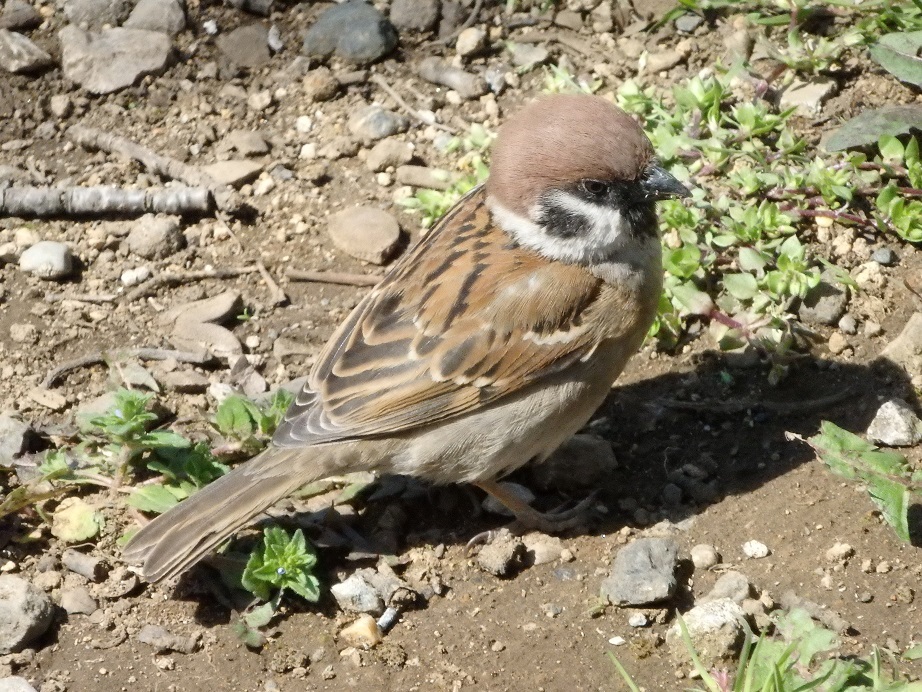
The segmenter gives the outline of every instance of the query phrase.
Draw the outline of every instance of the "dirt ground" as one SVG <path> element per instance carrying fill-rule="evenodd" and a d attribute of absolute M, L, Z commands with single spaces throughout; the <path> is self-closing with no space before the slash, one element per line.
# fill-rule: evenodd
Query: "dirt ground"
<path fill-rule="evenodd" d="M 922 304 L 903 283 L 922 275 L 922 252 L 897 238 L 852 234 L 853 250 L 836 261 L 847 269 L 860 265 L 877 246 L 895 249 L 899 262 L 881 269 L 883 280 L 860 300 L 881 333 L 848 335 L 848 348 L 833 356 L 823 343 L 792 362 L 789 374 L 776 386 L 767 384 L 767 364 L 745 362 L 717 351 L 705 334 L 669 354 L 648 343 L 629 365 L 592 427 L 612 442 L 619 464 L 600 489 L 599 501 L 607 510 L 594 530 L 563 536 L 572 558 L 526 568 L 506 580 L 484 573 L 464 547 L 469 538 L 504 521 L 495 515 L 471 512 L 472 492 L 458 488 L 431 489 L 398 503 L 406 516 L 397 555 L 405 564 L 423 564 L 444 588 L 404 614 L 379 647 L 366 651 L 350 649 L 336 635 L 353 617 L 342 613 L 327 593 L 316 607 L 290 599 L 270 641 L 260 650 L 247 649 L 231 629 L 232 613 L 208 569 L 199 568 L 175 585 L 90 585 L 101 607 L 92 615 L 59 616 L 31 655 L 8 657 L 3 665 L 45 690 L 345 690 L 349 689 L 614 690 L 623 686 L 606 652 L 613 651 L 644 689 L 677 690 L 692 685 L 663 640 L 675 612 L 707 593 L 722 571 L 694 571 L 685 554 L 679 594 L 662 609 L 641 609 L 654 623 L 642 629 L 628 626 L 633 609 L 599 608 L 599 589 L 617 549 L 635 535 L 673 535 L 686 550 L 704 542 L 718 547 L 724 568 L 736 568 L 775 600 L 789 590 L 838 612 L 851 626 L 841 651 L 866 655 L 872 644 L 903 650 L 922 637 L 922 622 L 915 599 L 922 570 L 918 547 L 901 543 L 874 510 L 863 489 L 830 474 L 805 444 L 786 440 L 785 432 L 814 435 L 823 419 L 861 433 L 883 401 L 898 396 L 919 407 L 918 390 L 902 370 L 876 357 Z M 0 141 L 3 161 L 43 183 L 142 185 L 157 181 L 137 164 L 65 144 L 65 128 L 78 122 L 119 134 L 190 164 L 213 162 L 230 130 L 257 130 L 271 143 L 264 170 L 282 164 L 296 175 L 257 195 L 258 181 L 240 191 L 257 213 L 224 226 L 211 217 L 182 219 L 187 247 L 162 260 L 140 261 L 120 242 L 132 220 L 0 218 L 0 245 L 21 232 L 70 244 L 79 260 L 77 272 L 63 282 L 45 282 L 0 261 L 0 410 L 15 412 L 47 435 L 67 434 L 75 409 L 112 388 L 107 368 L 97 365 L 68 371 L 54 389 L 66 402 L 53 411 L 30 395 L 52 367 L 96 351 L 129 346 L 169 347 L 157 315 L 165 309 L 234 288 L 243 294 L 248 318 L 231 321 L 234 335 L 247 342 L 269 387 L 303 375 L 330 334 L 367 288 L 282 280 L 286 267 L 373 274 L 382 271 L 336 250 L 326 234 L 325 216 L 352 203 L 372 203 L 396 215 L 409 243 L 419 236 L 419 218 L 395 204 L 396 186 L 385 186 L 364 164 L 366 149 L 336 159 L 300 159 L 303 143 L 325 144 L 346 134 L 347 117 L 366 102 L 397 107 L 365 74 L 325 103 L 310 103 L 301 95 L 300 36 L 326 5 L 281 3 L 268 19 L 205 1 L 189 7 L 189 27 L 175 38 L 181 58 L 163 74 L 108 96 L 90 97 L 53 68 L 37 76 L 0 75 Z M 507 114 L 544 87 L 543 70 L 528 71 L 503 93 L 451 104 L 442 90 L 416 77 L 410 67 L 424 55 L 454 55 L 430 36 L 406 34 L 394 54 L 369 68 L 409 99 L 423 103 L 448 124 L 481 123 L 493 132 Z M 577 39 L 593 48 L 588 55 L 560 41 L 547 41 L 552 63 L 564 56 L 576 73 L 598 76 L 608 92 L 637 68 L 619 48 L 617 27 L 601 38 L 588 18 L 581 32 L 551 24 L 527 11 L 506 15 L 503 3 L 487 3 L 476 23 L 488 29 L 496 48 L 467 64 L 475 72 L 502 60 L 502 40 L 538 30 Z M 913 102 L 916 95 L 864 60 L 839 75 L 839 91 L 816 119 L 796 118 L 793 125 L 814 141 L 843 118 L 884 102 Z M 145 263 L 157 273 L 244 266 L 261 260 L 282 285 L 290 303 L 276 307 L 259 273 L 164 286 L 134 302 L 48 301 L 46 294 L 123 293 L 122 271 Z M 218 59 L 215 41 L 200 28 L 206 19 L 216 19 L 224 31 L 249 23 L 277 24 L 286 46 L 266 66 L 228 79 L 202 75 Z M 653 53 L 688 41 L 689 57 L 655 78 L 666 86 L 711 65 L 721 56 L 730 21 L 719 17 L 683 35 L 671 25 L 632 36 Z M 1 533 L 0 558 L 16 573 L 34 577 L 43 556 L 59 557 L 64 548 L 34 512 L 23 512 Z M 87 493 L 108 518 L 104 535 L 92 551 L 119 567 L 117 539 L 133 519 L 105 493 Z M 180 425 L 201 427 L 216 405 L 208 394 L 165 391 L 159 399 Z M 662 495 L 670 472 L 687 464 L 702 468 L 713 495 L 668 504 Z M 202 633 L 201 647 L 193 653 L 157 653 L 134 636 L 147 623 L 180 635 Z M 454 156 L 435 147 L 438 131 L 414 121 L 401 139 L 416 144 L 415 158 L 429 166 L 452 168 Z M 318 575 L 326 586 L 369 562 L 348 562 L 341 551 L 322 550 Z M 356 503 L 355 530 L 370 533 L 391 501 Z M 30 36 L 55 56 L 55 33 L 65 20 L 47 3 L 46 23 Z M 227 367 L 178 365 L 216 382 L 232 381 Z M 67 93 L 74 108 L 61 119 L 49 115 L 49 99 Z M 768 558 L 746 559 L 741 546 L 754 538 L 771 548 Z M 825 552 L 836 543 L 850 543 L 855 553 L 845 561 L 829 562 Z M 247 94 L 271 90 L 274 103 L 262 111 L 247 106 Z M 301 352 L 279 356 L 272 346 L 282 336 L 301 344 Z M 13 340 L 11 326 L 34 324 L 36 339 Z M 546 492 L 537 502 L 550 508 L 570 496 Z M 314 122 L 308 134 L 294 128 L 301 114 Z M 829 257 L 829 248 L 812 238 L 811 252 Z M 355 70 L 333 59 L 333 74 Z M 165 370 L 154 362 L 149 369 L 158 379 Z M 608 642 L 617 635 L 628 641 L 617 648 Z M 35 541 L 18 540 L 34 528 Z"/>

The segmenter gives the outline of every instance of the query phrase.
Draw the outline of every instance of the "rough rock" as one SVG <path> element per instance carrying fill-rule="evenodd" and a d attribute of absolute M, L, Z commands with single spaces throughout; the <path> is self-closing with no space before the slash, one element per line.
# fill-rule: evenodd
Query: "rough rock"
<path fill-rule="evenodd" d="M 707 544 L 699 544 L 692 547 L 690 551 L 692 561 L 696 569 L 709 569 L 720 563 L 720 556 L 717 550 L 714 546 Z"/>
<path fill-rule="evenodd" d="M 140 0 L 122 26 L 129 28 L 142 29 L 161 32 L 173 36 L 185 29 L 186 21 L 185 10 L 180 0 Z"/>
<path fill-rule="evenodd" d="M 175 371 L 166 373 L 160 378 L 163 384 L 168 390 L 183 393 L 202 393 L 206 391 L 209 385 L 209 380 L 203 375 L 194 371 Z"/>
<path fill-rule="evenodd" d="M 651 53 L 647 57 L 641 72 L 648 74 L 666 71 L 680 64 L 687 58 L 689 51 L 680 49 L 678 46 L 675 48 L 671 48 Z"/>
<path fill-rule="evenodd" d="M 795 79 L 780 95 L 778 106 L 781 110 L 786 110 L 792 107 L 796 108 L 799 115 L 806 117 L 814 117 L 821 111 L 823 103 L 836 93 L 839 84 L 835 79 L 817 76 L 804 81 Z"/>
<path fill-rule="evenodd" d="M 163 73 L 172 54 L 172 45 L 169 37 L 159 32 L 118 27 L 95 33 L 84 31 L 71 24 L 61 29 L 58 35 L 61 47 L 61 62 L 64 75 L 91 93 L 100 94 L 110 93 L 132 85 L 146 75 Z"/>
<path fill-rule="evenodd" d="M 176 652 L 187 654 L 195 652 L 199 647 L 201 636 L 201 631 L 187 636 L 174 634 L 159 625 L 146 624 L 137 635 L 137 641 L 152 647 L 159 653 Z"/>
<path fill-rule="evenodd" d="M 748 558 L 755 559 L 759 559 L 767 557 L 771 551 L 764 543 L 756 540 L 749 540 L 743 544 L 742 548 L 743 552 Z"/>
<path fill-rule="evenodd" d="M 271 58 L 268 42 L 268 29 L 261 24 L 257 23 L 238 28 L 216 39 L 216 45 L 221 54 L 222 58 L 235 67 L 250 69 L 259 67 L 267 63 Z"/>
<path fill-rule="evenodd" d="M 454 90 L 461 98 L 469 100 L 477 98 L 488 92 L 487 82 L 480 76 L 452 66 L 439 58 L 432 56 L 420 60 L 415 71 L 424 79 L 432 83 L 442 85 Z"/>
<path fill-rule="evenodd" d="M 179 217 L 147 214 L 138 219 L 133 225 L 126 239 L 127 248 L 133 253 L 147 259 L 162 259 L 184 248 L 185 238 L 181 230 Z"/>
<path fill-rule="evenodd" d="M 377 105 L 369 105 L 358 110 L 348 121 L 348 128 L 353 135 L 366 142 L 376 141 L 406 131 L 409 127 L 409 119 L 405 116 L 386 109 Z"/>
<path fill-rule="evenodd" d="M 305 34 L 303 45 L 304 53 L 312 57 L 327 58 L 334 54 L 345 61 L 360 64 L 370 63 L 390 53 L 396 46 L 398 37 L 394 26 L 376 9 L 361 0 L 351 0 L 325 10 Z"/>
<path fill-rule="evenodd" d="M 883 266 L 890 266 L 896 264 L 898 260 L 896 253 L 890 247 L 880 247 L 875 250 L 871 256 L 871 260 Z"/>
<path fill-rule="evenodd" d="M 391 214 L 375 207 L 365 206 L 356 206 L 337 212 L 329 217 L 327 230 L 333 242 L 339 249 L 356 258 L 376 264 L 383 264 L 391 258 L 400 241 L 400 228 L 396 219 Z"/>
<path fill-rule="evenodd" d="M 64 16 L 73 24 L 82 28 L 94 30 L 102 28 L 104 25 L 115 26 L 121 25 L 128 16 L 130 12 L 132 4 L 131 0 L 68 0 L 63 3 Z"/>
<path fill-rule="evenodd" d="M 30 30 L 38 27 L 42 22 L 42 17 L 35 9 L 32 5 L 24 0 L 8 0 L 0 14 L 0 29 L 5 29 L 13 31 L 19 31 Z"/>
<path fill-rule="evenodd" d="M 31 433 L 30 425 L 6 413 L 1 413 L 0 418 L 0 466 L 10 467 L 15 459 L 25 452 L 28 439 Z"/>
<path fill-rule="evenodd" d="M 331 592 L 340 607 L 344 610 L 350 612 L 368 613 L 374 615 L 381 615 L 384 611 L 385 607 L 383 599 L 373 586 L 360 575 L 353 574 L 345 580 L 330 587 Z"/>
<path fill-rule="evenodd" d="M 63 243 L 52 241 L 39 241 L 24 251 L 19 258 L 19 268 L 23 271 L 44 279 L 53 280 L 65 278 L 70 275 L 73 268 L 73 256 L 69 247 Z"/>
<path fill-rule="evenodd" d="M 717 580 L 709 593 L 700 599 L 700 603 L 705 603 L 718 600 L 728 599 L 736 603 L 740 604 L 747 598 L 749 598 L 752 592 L 752 586 L 748 578 L 740 572 L 734 570 L 730 570 L 725 573 Z"/>
<path fill-rule="evenodd" d="M 60 606 L 70 615 L 80 614 L 89 615 L 93 613 L 98 609 L 98 605 L 84 586 L 76 586 L 62 589 L 60 600 Z"/>
<path fill-rule="evenodd" d="M 684 620 L 694 649 L 705 668 L 710 669 L 722 664 L 726 665 L 734 661 L 745 637 L 745 613 L 740 605 L 729 599 L 720 599 L 697 605 L 682 616 Z M 666 640 L 676 661 L 685 664 L 690 662 L 690 655 L 682 639 L 678 622 L 667 631 Z"/>
<path fill-rule="evenodd" d="M 674 540 L 667 538 L 641 538 L 629 544 L 620 550 L 615 558 L 610 576 L 601 583 L 601 595 L 616 605 L 644 605 L 662 601 L 670 597 L 675 591 L 677 584 L 674 574 L 677 565 L 679 546 Z"/>
<path fill-rule="evenodd" d="M 0 678 L 0 692 L 36 692 L 35 688 L 24 678 L 17 676 L 6 677 Z"/>
<path fill-rule="evenodd" d="M 477 563 L 481 569 L 496 576 L 503 577 L 511 576 L 523 566 L 526 555 L 526 548 L 521 538 L 512 535 L 506 530 L 501 530 L 495 538 L 481 549 L 477 556 Z"/>
<path fill-rule="evenodd" d="M 538 65 L 543 63 L 548 59 L 550 54 L 548 49 L 544 45 L 527 43 L 509 43 L 509 49 L 512 55 L 512 61 L 514 66 L 524 71 L 528 71 Z"/>
<path fill-rule="evenodd" d="M 36 71 L 53 64 L 53 60 L 50 55 L 36 45 L 28 38 L 21 34 L 4 29 L 0 29 L 0 69 L 13 73 L 28 73 Z"/>
<path fill-rule="evenodd" d="M 468 57 L 476 54 L 483 50 L 485 46 L 486 32 L 482 29 L 478 27 L 468 27 L 460 32 L 456 40 L 455 49 L 458 55 L 462 57 Z"/>
<path fill-rule="evenodd" d="M 327 101 L 335 97 L 339 91 L 341 85 L 329 68 L 321 66 L 305 74 L 302 80 L 302 88 L 305 96 L 312 102 L 322 102 Z"/>
<path fill-rule="evenodd" d="M 898 399 L 892 399 L 881 405 L 867 430 L 867 437 L 875 443 L 893 447 L 903 447 L 912 446 L 922 440 L 922 421 L 905 401 Z"/>
<path fill-rule="evenodd" d="M 227 290 L 215 296 L 196 301 L 176 305 L 165 311 L 158 318 L 158 323 L 165 325 L 171 325 L 182 320 L 198 322 L 221 322 L 229 319 L 239 314 L 243 306 L 242 297 L 238 291 L 232 290 Z"/>
<path fill-rule="evenodd" d="M 837 324 L 845 312 L 848 300 L 848 295 L 845 289 L 835 283 L 833 277 L 824 276 L 819 284 L 809 291 L 798 309 L 798 317 L 807 324 L 832 326 Z"/>
<path fill-rule="evenodd" d="M 454 182 L 456 177 L 452 172 L 444 169 L 413 165 L 401 165 L 395 170 L 396 179 L 399 184 L 408 186 L 441 190 L 448 190 Z"/>
<path fill-rule="evenodd" d="M 238 187 L 255 179 L 263 169 L 263 164 L 258 162 L 244 159 L 233 159 L 219 162 L 199 167 L 201 171 L 205 173 L 221 184 Z"/>
<path fill-rule="evenodd" d="M 368 169 L 374 172 L 380 172 L 389 167 L 396 167 L 409 162 L 414 154 L 414 147 L 412 143 L 388 138 L 380 141 L 370 150 L 365 162 Z"/>
<path fill-rule="evenodd" d="M 394 27 L 400 30 L 417 31 L 429 31 L 436 27 L 440 13 L 440 0 L 393 0 L 390 9 L 389 18 Z"/>
<path fill-rule="evenodd" d="M 54 605 L 47 595 L 24 579 L 13 575 L 0 575 L 0 654 L 6 654 L 23 648 L 45 633 L 53 620 Z"/>
<path fill-rule="evenodd" d="M 534 565 L 539 565 L 553 562 L 560 558 L 564 548 L 562 540 L 558 537 L 540 533 L 533 532 L 525 535 L 522 539 L 526 549 L 530 563 Z"/>
<path fill-rule="evenodd" d="M 222 143 L 222 148 L 235 150 L 245 156 L 256 156 L 268 153 L 269 149 L 269 145 L 265 138 L 258 132 L 243 130 L 234 130 L 227 134 Z"/>
<path fill-rule="evenodd" d="M 383 635 L 376 621 L 371 615 L 364 614 L 356 620 L 341 630 L 338 637 L 351 645 L 366 648 L 371 648 L 379 644 L 383 641 Z"/>
<path fill-rule="evenodd" d="M 543 489 L 578 490 L 597 487 L 602 480 L 609 477 L 617 467 L 617 461 L 609 442 L 595 435 L 587 434 L 576 434 L 560 447 L 546 461 L 528 466 L 529 477 L 536 488 Z"/>
<path fill-rule="evenodd" d="M 224 358 L 243 353 L 243 348 L 240 342 L 231 331 L 219 325 L 205 322 L 194 322 L 186 320 L 178 320 L 168 340 L 178 349 L 196 352 L 204 350 L 220 358 Z"/>

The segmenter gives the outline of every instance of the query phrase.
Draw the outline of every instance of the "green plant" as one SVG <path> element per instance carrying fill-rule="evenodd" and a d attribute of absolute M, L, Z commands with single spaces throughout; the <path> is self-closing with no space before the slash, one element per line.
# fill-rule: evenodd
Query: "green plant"
<path fill-rule="evenodd" d="M 822 421 L 819 434 L 805 440 L 814 450 L 818 458 L 836 474 L 845 478 L 862 482 L 874 504 L 878 507 L 884 520 L 892 527 L 901 540 L 910 542 L 908 515 L 912 495 L 922 495 L 922 471 L 914 470 L 907 462 L 904 456 L 894 451 L 880 449 L 859 437 L 827 421 Z"/>
<path fill-rule="evenodd" d="M 810 690 L 823 690 L 827 692 L 922 692 L 922 683 L 905 681 L 895 670 L 885 670 L 879 648 L 875 647 L 867 658 L 857 657 L 844 658 L 830 655 L 839 645 L 838 635 L 814 622 L 805 610 L 795 609 L 776 616 L 774 622 L 778 635 L 773 637 L 764 632 L 757 638 L 748 629 L 734 676 L 724 670 L 707 670 L 698 656 L 683 619 L 678 615 L 678 625 L 683 643 L 704 686 L 693 688 L 692 692 L 798 692 Z M 639 692 L 639 688 L 621 663 L 610 651 L 609 657 L 631 692 Z M 902 657 L 908 661 L 917 655 L 911 650 Z"/>
<path fill-rule="evenodd" d="M 155 479 L 139 484 L 128 497 L 128 504 L 142 511 L 160 514 L 165 512 L 190 495 L 229 471 L 229 467 L 217 461 L 211 453 L 207 444 L 200 443 L 189 449 L 168 448 L 155 450 L 146 465 L 147 469 L 159 475 Z"/>
<path fill-rule="evenodd" d="M 268 527 L 264 532 L 262 543 L 254 549 L 249 558 L 241 579 L 242 585 L 260 599 L 270 601 L 274 589 L 278 589 L 279 598 L 286 588 L 312 602 L 319 600 L 319 581 L 311 572 L 317 561 L 315 553 L 304 537 L 301 529 L 297 529 L 291 537 L 280 527 Z"/>
<path fill-rule="evenodd" d="M 261 405 L 241 395 L 230 395 L 219 404 L 212 427 L 231 443 L 221 448 L 224 453 L 241 451 L 250 454 L 261 451 L 281 420 L 293 400 L 292 394 L 280 388 L 268 401 Z"/>

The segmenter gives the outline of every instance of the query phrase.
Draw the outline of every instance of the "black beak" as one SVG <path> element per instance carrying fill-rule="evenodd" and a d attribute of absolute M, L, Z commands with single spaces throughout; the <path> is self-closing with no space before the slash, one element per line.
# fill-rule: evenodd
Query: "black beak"
<path fill-rule="evenodd" d="M 643 176 L 639 182 L 647 200 L 656 201 L 680 197 L 690 197 L 690 191 L 671 174 L 659 165 L 654 163 L 647 167 Z"/>

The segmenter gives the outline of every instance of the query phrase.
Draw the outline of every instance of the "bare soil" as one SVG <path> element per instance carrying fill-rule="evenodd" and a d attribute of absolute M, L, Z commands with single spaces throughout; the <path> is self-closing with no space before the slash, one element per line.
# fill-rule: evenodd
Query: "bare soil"
<path fill-rule="evenodd" d="M 598 608 L 599 586 L 617 549 L 637 534 L 670 533 L 686 550 L 699 543 L 715 544 L 724 560 L 777 600 L 788 589 L 837 611 L 852 625 L 842 651 L 867 654 L 872 643 L 901 650 L 922 637 L 922 622 L 914 599 L 922 572 L 918 546 L 901 544 L 862 491 L 827 472 L 806 445 L 786 440 L 785 431 L 811 436 L 824 418 L 856 432 L 864 430 L 882 401 L 899 396 L 918 406 L 915 388 L 904 372 L 876 357 L 921 305 L 903 283 L 922 275 L 922 252 L 892 237 L 868 236 L 834 227 L 853 241 L 836 263 L 853 269 L 880 245 L 894 248 L 900 262 L 882 269 L 883 281 L 852 301 L 854 315 L 881 324 L 880 335 L 848 334 L 846 350 L 833 357 L 822 343 L 792 362 L 789 375 L 777 386 L 767 384 L 765 362 L 748 363 L 717 352 L 706 336 L 685 343 L 673 354 L 646 345 L 618 382 L 593 428 L 610 438 L 620 465 L 601 487 L 600 502 L 609 510 L 594 529 L 563 537 L 573 559 L 526 568 L 507 580 L 484 573 L 464 547 L 469 538 L 504 521 L 495 515 L 473 512 L 471 491 L 457 488 L 430 489 L 412 499 L 355 503 L 354 529 L 368 536 L 391 503 L 405 512 L 397 556 L 410 567 L 422 565 L 445 586 L 417 609 L 405 612 L 380 646 L 366 652 L 349 649 L 336 635 L 353 617 L 340 613 L 329 594 L 315 607 L 290 599 L 275 633 L 261 650 L 250 650 L 233 634 L 231 612 L 212 571 L 200 567 L 175 586 L 138 585 L 125 594 L 102 594 L 112 583 L 90 586 L 101 607 L 94 615 L 60 616 L 32 656 L 8 657 L 3 665 L 45 690 L 243 690 L 450 689 L 521 690 L 622 689 L 607 653 L 616 634 L 628 640 L 615 653 L 644 689 L 676 690 L 691 686 L 663 640 L 675 612 L 709 590 L 721 571 L 695 571 L 685 562 L 679 595 L 661 610 L 647 609 L 654 624 L 638 630 L 628 626 L 631 609 Z M 265 168 L 281 163 L 299 175 L 258 197 L 248 185 L 241 192 L 258 213 L 232 223 L 232 236 L 212 218 L 182 220 L 188 247 L 164 260 L 143 263 L 119 241 L 130 220 L 0 220 L 0 241 L 10 240 L 18 229 L 71 244 L 81 263 L 66 283 L 43 282 L 8 264 L 0 268 L 0 410 L 14 411 L 46 433 L 68 432 L 74 409 L 111 388 L 109 370 L 101 366 L 74 369 L 54 389 L 67 399 L 64 411 L 50 411 L 28 396 L 52 367 L 95 351 L 130 346 L 169 346 L 155 316 L 164 309 L 233 288 L 243 293 L 250 318 L 231 325 L 237 337 L 259 336 L 260 370 L 272 387 L 307 372 L 314 355 L 366 289 L 284 281 L 285 267 L 364 273 L 379 271 L 336 250 L 325 234 L 325 216 L 351 203 L 373 203 L 396 214 L 411 243 L 419 234 L 419 220 L 394 203 L 395 187 L 382 185 L 357 156 L 307 162 L 298 157 L 303 142 L 323 144 L 347 132 L 345 122 L 357 108 L 372 101 L 397 109 L 371 81 L 359 80 L 328 103 L 310 104 L 301 97 L 301 75 L 292 67 L 302 32 L 324 6 L 282 4 L 268 20 L 217 5 L 192 3 L 190 27 L 176 38 L 182 58 L 164 74 L 110 96 L 88 97 L 54 69 L 37 77 L 5 76 L 0 99 L 0 143 L 23 140 L 22 148 L 5 149 L 2 157 L 40 182 L 129 185 L 153 182 L 138 164 L 64 145 L 66 126 L 79 122 L 117 133 L 192 164 L 211 163 L 229 130 L 257 130 L 273 143 Z M 403 36 L 397 53 L 371 68 L 410 100 L 419 100 L 453 126 L 477 122 L 494 131 L 505 115 L 544 87 L 541 69 L 525 74 L 502 95 L 451 105 L 442 90 L 415 77 L 411 66 L 424 55 L 454 55 L 425 36 Z M 260 259 L 283 285 L 291 303 L 277 308 L 259 274 L 164 287 L 135 303 L 48 302 L 46 293 L 117 293 L 123 270 L 146 263 L 156 272 L 244 266 Z M 226 31 L 252 21 L 278 24 L 287 46 L 266 68 L 227 80 L 201 77 L 203 67 L 218 59 L 214 42 L 199 27 L 211 17 Z M 816 119 L 797 118 L 793 125 L 814 141 L 843 118 L 884 102 L 913 102 L 917 96 L 862 59 L 838 76 L 840 91 Z M 538 21 L 537 29 L 576 38 L 593 48 L 589 56 L 558 42 L 547 42 L 555 59 L 564 55 L 578 74 L 597 74 L 610 90 L 637 68 L 613 39 L 554 26 Z M 690 41 L 689 58 L 656 79 L 668 85 L 715 63 L 730 23 L 719 18 L 683 36 L 673 26 L 633 36 L 652 52 Z M 34 577 L 40 559 L 65 550 L 36 512 L 24 512 L 4 529 L 0 557 L 17 573 Z M 715 497 L 667 505 L 661 496 L 669 471 L 694 463 L 716 487 Z M 93 552 L 120 566 L 117 539 L 133 518 L 105 492 L 86 496 L 104 510 L 108 528 Z M 160 401 L 186 428 L 203 427 L 216 405 L 208 395 L 165 392 Z M 197 652 L 158 654 L 134 636 L 148 622 L 178 634 L 204 634 Z M 453 159 L 432 145 L 437 132 L 416 122 L 402 138 L 415 143 L 419 161 L 451 168 Z M 319 577 L 326 586 L 359 567 L 338 550 L 322 550 Z M 478 22 L 500 39 L 534 31 L 536 27 L 511 28 L 501 7 L 486 6 Z M 69 93 L 75 112 L 60 121 L 48 115 L 49 98 Z M 305 344 L 308 355 L 274 356 L 273 343 L 282 335 Z M 257 113 L 229 85 L 246 94 L 269 89 L 276 103 Z M 47 25 L 31 37 L 55 53 L 54 30 L 65 21 L 53 13 Z M 752 538 L 767 544 L 772 554 L 761 560 L 745 559 L 741 545 Z M 856 554 L 844 562 L 827 562 L 825 552 L 837 542 L 850 543 Z M 14 342 L 9 327 L 26 323 L 36 326 L 37 342 Z M 216 381 L 229 381 L 227 368 L 182 366 Z M 501 43 L 495 51 L 473 61 L 474 71 L 500 61 Z M 306 136 L 293 128 L 299 114 L 312 117 L 314 128 Z M 830 246 L 812 238 L 811 251 L 832 258 Z M 546 508 L 569 498 L 547 493 L 538 500 Z M 49 119 L 53 126 L 45 139 L 35 133 Z M 332 62 L 334 74 L 354 68 Z M 326 176 L 309 175 L 320 165 Z"/>

